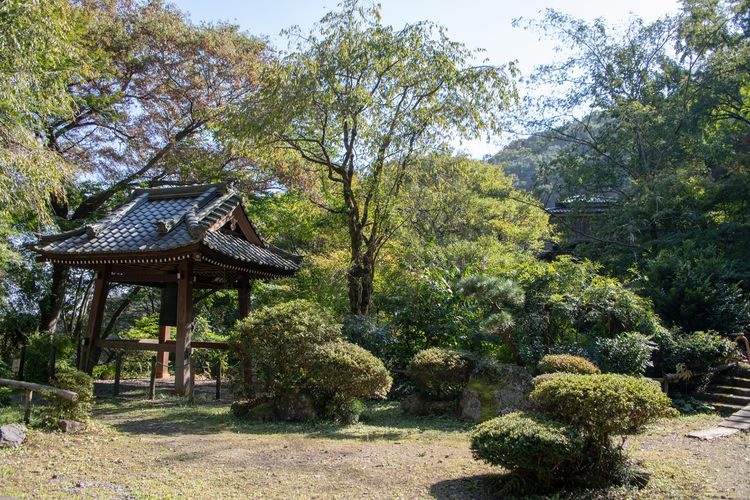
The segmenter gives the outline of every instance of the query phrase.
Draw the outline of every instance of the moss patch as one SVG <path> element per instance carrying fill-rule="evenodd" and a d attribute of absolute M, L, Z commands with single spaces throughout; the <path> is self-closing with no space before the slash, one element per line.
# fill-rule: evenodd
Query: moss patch
<path fill-rule="evenodd" d="M 472 390 L 477 394 L 481 404 L 480 413 L 480 421 L 485 421 L 497 416 L 497 404 L 494 397 L 494 392 L 498 386 L 497 382 L 494 382 L 483 379 L 472 379 L 469 383 L 467 387 Z"/>

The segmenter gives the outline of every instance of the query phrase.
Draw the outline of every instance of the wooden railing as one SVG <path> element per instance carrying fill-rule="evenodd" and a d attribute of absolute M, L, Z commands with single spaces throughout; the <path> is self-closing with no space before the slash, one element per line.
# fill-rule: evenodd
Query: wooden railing
<path fill-rule="evenodd" d="M 31 404 L 34 391 L 49 393 L 70 401 L 77 401 L 79 395 L 75 392 L 46 385 L 27 382 L 0 378 L 0 386 L 5 386 L 13 388 L 26 390 L 25 400 L 24 421 L 28 425 L 30 421 Z"/>

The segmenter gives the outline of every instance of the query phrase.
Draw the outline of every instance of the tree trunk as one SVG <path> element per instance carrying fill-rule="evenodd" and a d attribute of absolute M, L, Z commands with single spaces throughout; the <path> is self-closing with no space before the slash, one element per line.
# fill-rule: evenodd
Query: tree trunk
<path fill-rule="evenodd" d="M 68 277 L 68 267 L 60 264 L 53 264 L 52 279 L 49 295 L 43 299 L 40 309 L 41 314 L 40 325 L 40 330 L 54 334 L 63 308 Z"/>
<path fill-rule="evenodd" d="M 357 235 L 352 235 L 352 252 L 350 266 L 348 273 L 349 296 L 350 302 L 350 312 L 355 315 L 367 315 L 372 302 L 374 276 L 375 270 L 375 247 L 369 243 L 364 253 L 362 251 L 362 246 L 364 238 L 360 235 L 357 242 L 355 236 Z M 373 236 L 371 233 L 369 241 L 373 241 Z"/>

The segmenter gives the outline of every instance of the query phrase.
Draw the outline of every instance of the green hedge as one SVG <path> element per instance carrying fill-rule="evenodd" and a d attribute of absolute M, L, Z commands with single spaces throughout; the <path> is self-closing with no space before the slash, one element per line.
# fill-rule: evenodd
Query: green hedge
<path fill-rule="evenodd" d="M 479 424 L 474 430 L 471 437 L 471 448 L 474 458 L 482 460 L 490 464 L 505 467 L 539 482 L 538 488 L 542 490 L 546 489 L 580 461 L 584 446 L 584 439 L 580 431 L 543 415 L 514 412 Z"/>
<path fill-rule="evenodd" d="M 600 373 L 599 368 L 592 362 L 582 357 L 566 354 L 551 354 L 543 357 L 537 365 L 537 369 L 540 374 L 557 373 L 562 372 L 566 373 L 587 374 L 596 374 Z"/>
<path fill-rule="evenodd" d="M 541 411 L 559 421 L 578 427 L 596 441 L 604 444 L 611 435 L 622 435 L 636 431 L 652 420 L 664 416 L 674 416 L 675 412 L 670 406 L 670 400 L 660 389 L 658 384 L 648 379 L 615 374 L 590 375 L 562 374 L 537 383 L 530 395 L 531 402 Z"/>
<path fill-rule="evenodd" d="M 429 397 L 439 399 L 454 397 L 467 385 L 474 367 L 474 363 L 469 355 L 463 352 L 439 348 L 431 348 L 418 352 L 412 359 L 408 367 L 408 375 L 417 390 Z"/>

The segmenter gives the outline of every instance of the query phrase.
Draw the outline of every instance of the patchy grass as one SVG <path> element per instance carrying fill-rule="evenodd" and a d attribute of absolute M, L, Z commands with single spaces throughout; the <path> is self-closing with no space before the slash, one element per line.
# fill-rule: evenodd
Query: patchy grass
<path fill-rule="evenodd" d="M 96 405 L 96 420 L 85 434 L 68 435 L 31 429 L 28 444 L 20 450 L 0 450 L 0 496 L 89 497 L 269 497 L 273 498 L 304 497 L 385 497 L 490 498 L 504 480 L 503 471 L 472 460 L 469 449 L 468 424 L 445 418 L 403 416 L 395 403 L 370 404 L 363 422 L 349 427 L 322 423 L 306 424 L 249 422 L 232 417 L 226 404 L 203 401 L 193 407 L 169 396 L 156 401 L 102 400 Z M 691 498 L 715 495 L 742 498 L 750 494 L 736 478 L 750 473 L 748 462 L 749 434 L 741 434 L 708 443 L 684 438 L 685 432 L 715 425 L 718 417 L 698 416 L 660 421 L 625 444 L 633 457 L 644 462 L 654 475 L 646 489 L 640 491 L 621 488 L 592 492 L 571 492 L 561 497 L 650 498 Z M 11 415 L 2 409 L 0 416 Z"/>

